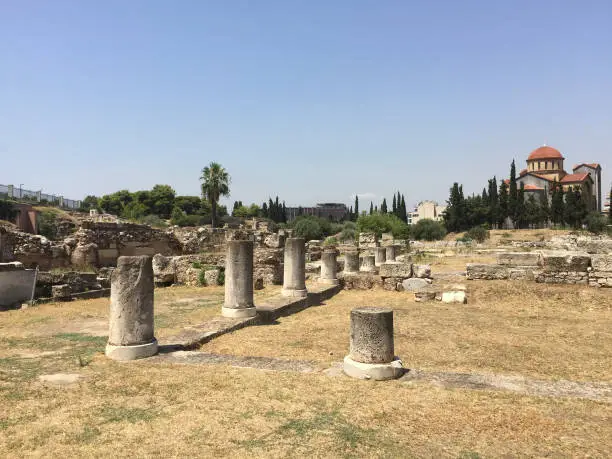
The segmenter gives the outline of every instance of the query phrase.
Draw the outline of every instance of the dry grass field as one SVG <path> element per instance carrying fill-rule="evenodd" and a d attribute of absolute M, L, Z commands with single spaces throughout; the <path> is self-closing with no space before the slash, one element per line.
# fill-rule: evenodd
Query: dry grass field
<path fill-rule="evenodd" d="M 343 359 L 348 350 L 349 310 L 362 304 L 394 308 L 396 352 L 408 367 L 420 370 L 525 376 L 551 382 L 562 380 L 612 383 L 612 291 L 573 286 L 551 286 L 521 282 L 462 282 L 468 286 L 468 304 L 415 303 L 409 293 L 377 291 L 344 291 L 326 302 L 271 324 L 245 328 L 211 341 L 200 348 L 200 353 L 310 361 L 314 371 L 275 371 L 218 364 L 177 364 L 162 360 L 122 363 L 106 360 L 104 354 L 108 299 L 44 305 L 0 314 L 0 457 L 200 457 L 204 456 L 261 457 L 437 457 L 464 458 L 493 457 L 612 457 L 612 408 L 609 399 L 594 400 L 557 396 L 530 396 L 514 391 L 451 388 L 418 379 L 383 382 L 361 381 L 324 371 Z M 199 323 L 219 314 L 224 289 L 176 287 L 156 290 L 156 336 L 169 337 L 182 327 Z M 41 382 L 38 376 L 58 373 L 79 375 L 74 384 L 58 385 Z M 433 272 L 464 266 L 466 259 L 445 258 L 446 264 L 433 264 Z M 257 292 L 256 303 L 278 292 L 277 287 Z"/>

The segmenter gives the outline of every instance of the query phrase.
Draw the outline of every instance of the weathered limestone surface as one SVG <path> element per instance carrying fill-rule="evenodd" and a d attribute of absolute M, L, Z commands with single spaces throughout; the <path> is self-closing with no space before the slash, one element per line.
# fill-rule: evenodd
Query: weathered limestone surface
<path fill-rule="evenodd" d="M 319 281 L 324 284 L 333 285 L 338 285 L 339 281 L 337 277 L 337 249 L 327 249 L 323 251 L 321 261 L 321 273 Z"/>
<path fill-rule="evenodd" d="M 386 261 L 388 262 L 392 262 L 396 261 L 397 246 L 395 245 L 389 245 L 385 247 L 386 251 Z"/>
<path fill-rule="evenodd" d="M 410 263 L 383 263 L 379 268 L 379 273 L 383 278 L 387 277 L 410 278 L 413 273 L 413 265 Z"/>
<path fill-rule="evenodd" d="M 400 277 L 385 277 L 387 278 L 383 278 L 383 288 L 384 290 L 393 291 L 403 291 L 402 278 Z"/>
<path fill-rule="evenodd" d="M 149 357 L 156 354 L 158 350 L 158 343 L 154 336 L 154 312 L 153 307 L 154 299 L 153 294 L 154 286 L 152 260 L 151 256 L 132 256 L 128 257 L 120 257 L 117 262 L 117 267 L 113 272 L 111 284 L 111 292 L 109 338 L 105 353 L 111 359 L 122 361 L 134 360 Z"/>
<path fill-rule="evenodd" d="M 34 283 L 35 271 L 31 270 L 25 270 L 23 264 L 19 263 L 4 263 L 0 265 L 0 310 L 17 306 L 31 299 L 32 289 Z"/>
<path fill-rule="evenodd" d="M 307 294 L 305 283 L 305 242 L 303 238 L 288 238 L 285 243 L 284 262 L 284 270 L 282 296 L 305 297 Z"/>
<path fill-rule="evenodd" d="M 154 341 L 154 290 L 152 260 L 149 256 L 119 257 L 112 277 L 111 286 L 109 345 L 116 346 L 130 346 L 150 343 Z"/>
<path fill-rule="evenodd" d="M 381 288 L 383 285 L 383 281 L 382 277 L 372 273 L 361 272 L 357 273 L 349 273 L 343 272 L 338 275 L 343 281 L 344 289 L 349 290 L 368 290 L 374 288 Z"/>
<path fill-rule="evenodd" d="M 369 307 L 355 308 L 351 311 L 350 358 L 357 362 L 366 363 L 386 363 L 391 362 L 394 358 L 393 315 L 393 310 L 380 308 Z"/>
<path fill-rule="evenodd" d="M 468 280 L 500 280 L 509 278 L 509 271 L 507 267 L 495 264 L 486 264 L 468 263 L 466 266 L 466 276 Z"/>
<path fill-rule="evenodd" d="M 497 254 L 497 264 L 514 267 L 523 267 L 527 266 L 536 267 L 540 265 L 540 253 L 536 252 L 506 252 Z"/>
<path fill-rule="evenodd" d="M 429 265 L 418 265 L 414 264 L 413 267 L 413 276 L 419 278 L 430 278 L 431 276 L 431 266 Z"/>
<path fill-rule="evenodd" d="M 56 285 L 52 286 L 52 298 L 57 299 L 66 299 L 70 298 L 72 294 L 72 290 L 69 284 L 61 284 L 60 285 Z"/>
<path fill-rule="evenodd" d="M 456 303 L 463 304 L 467 303 L 466 291 L 449 291 L 442 293 L 441 301 L 444 303 Z"/>
<path fill-rule="evenodd" d="M 376 272 L 375 260 L 375 256 L 373 255 L 366 255 L 362 257 L 360 271 L 365 272 Z"/>
<path fill-rule="evenodd" d="M 225 274 L 225 297 L 224 306 L 222 311 L 224 316 L 229 317 L 247 317 L 254 316 L 256 312 L 253 300 L 253 242 L 246 240 L 228 241 Z"/>
<path fill-rule="evenodd" d="M 353 251 L 349 251 L 345 252 L 344 257 L 345 262 L 344 265 L 344 273 L 354 273 L 359 271 L 359 251 L 355 250 Z"/>
<path fill-rule="evenodd" d="M 204 278 L 207 286 L 215 286 L 219 285 L 219 281 L 220 271 L 219 269 L 209 269 L 204 272 Z"/>
<path fill-rule="evenodd" d="M 386 262 L 386 248 L 384 247 L 376 247 L 374 250 L 375 262 L 375 266 L 380 266 L 384 263 Z"/>
<path fill-rule="evenodd" d="M 404 291 L 416 292 L 429 287 L 430 284 L 425 279 L 419 278 L 410 278 L 402 281 L 402 286 Z"/>
<path fill-rule="evenodd" d="M 557 251 L 553 252 L 542 252 L 542 266 L 544 271 L 549 272 L 586 272 L 590 266 L 591 259 L 590 255 L 584 252 L 566 252 Z"/>
<path fill-rule="evenodd" d="M 367 248 L 370 249 L 377 247 L 377 238 L 376 234 L 372 233 L 360 233 L 359 236 L 358 243 L 358 247 L 361 249 Z"/>

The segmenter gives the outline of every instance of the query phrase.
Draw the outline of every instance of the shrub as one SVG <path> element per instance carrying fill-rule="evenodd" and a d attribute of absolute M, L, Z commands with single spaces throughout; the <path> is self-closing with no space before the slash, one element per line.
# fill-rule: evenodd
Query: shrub
<path fill-rule="evenodd" d="M 205 286 L 207 285 L 205 275 L 205 271 L 202 269 L 201 268 L 198 274 L 198 284 L 201 286 Z M 195 263 L 194 264 L 195 266 Z"/>
<path fill-rule="evenodd" d="M 482 226 L 478 226 L 472 228 L 466 232 L 465 237 L 469 239 L 477 241 L 479 244 L 490 238 L 489 230 Z"/>
<path fill-rule="evenodd" d="M 147 215 L 139 220 L 140 223 L 156 228 L 164 228 L 168 226 L 166 221 L 162 220 L 159 216 L 155 215 Z"/>
<path fill-rule="evenodd" d="M 359 232 L 366 232 L 375 233 L 379 238 L 384 233 L 392 233 L 395 238 L 400 239 L 409 239 L 410 233 L 410 227 L 404 222 L 396 216 L 391 214 L 379 214 L 364 215 L 360 216 L 357 221 L 357 228 Z"/>
<path fill-rule="evenodd" d="M 605 232 L 607 227 L 607 220 L 605 216 L 600 214 L 597 212 L 592 212 L 587 215 L 586 222 L 586 226 L 588 230 L 593 233 L 599 234 Z"/>
<path fill-rule="evenodd" d="M 37 221 L 38 225 L 38 230 L 39 234 L 47 238 L 52 240 L 56 238 L 57 234 L 57 213 L 52 210 L 41 210 L 38 215 Z"/>
<path fill-rule="evenodd" d="M 327 237 L 324 242 L 323 245 L 328 246 L 334 246 L 338 244 L 338 240 L 336 237 L 332 236 L 328 237 Z"/>
<path fill-rule="evenodd" d="M 352 241 L 356 240 L 357 236 L 357 233 L 355 229 L 346 228 L 340 233 L 339 238 L 339 240 L 343 242 Z"/>
<path fill-rule="evenodd" d="M 313 240 L 319 240 L 331 234 L 331 224 L 328 220 L 313 216 L 300 216 L 291 222 L 290 226 L 294 229 L 295 236 L 305 238 L 306 241 Z"/>
<path fill-rule="evenodd" d="M 224 285 L 225 281 L 225 273 L 224 269 L 221 269 L 219 273 L 218 280 L 218 285 Z"/>
<path fill-rule="evenodd" d="M 0 199 L 0 220 L 4 220 L 11 221 L 16 217 L 17 212 L 14 207 L 14 203 L 6 199 Z"/>
<path fill-rule="evenodd" d="M 414 225 L 413 225 L 411 230 L 413 238 L 417 240 L 425 240 L 429 241 L 440 240 L 444 238 L 446 234 L 446 230 L 442 222 L 438 222 L 430 219 L 421 219 Z"/>
<path fill-rule="evenodd" d="M 200 262 L 196 261 L 192 263 L 192 268 L 197 269 L 202 269 L 202 266 Z"/>

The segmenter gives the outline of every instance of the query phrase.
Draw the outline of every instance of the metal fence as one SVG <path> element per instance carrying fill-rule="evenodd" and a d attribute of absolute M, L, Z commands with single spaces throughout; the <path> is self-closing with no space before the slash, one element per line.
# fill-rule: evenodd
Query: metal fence
<path fill-rule="evenodd" d="M 69 199 L 60 196 L 43 193 L 40 191 L 34 191 L 25 189 L 11 185 L 6 185 L 0 184 L 0 198 L 11 198 L 19 201 L 35 203 L 47 203 L 51 205 L 68 209 L 78 209 L 81 205 L 81 201 Z"/>

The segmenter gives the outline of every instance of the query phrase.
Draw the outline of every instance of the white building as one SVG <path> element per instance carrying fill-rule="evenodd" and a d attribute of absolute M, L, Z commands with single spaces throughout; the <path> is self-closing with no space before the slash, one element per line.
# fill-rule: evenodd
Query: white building
<path fill-rule="evenodd" d="M 430 219 L 436 221 L 442 221 L 443 219 L 442 213 L 446 210 L 446 206 L 440 206 L 437 202 L 433 201 L 422 201 L 416 206 L 414 211 L 408 213 L 408 223 L 413 224 L 417 223 L 420 219 Z"/>

